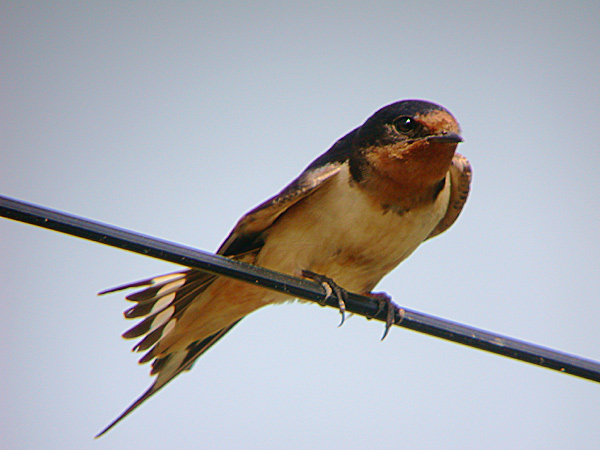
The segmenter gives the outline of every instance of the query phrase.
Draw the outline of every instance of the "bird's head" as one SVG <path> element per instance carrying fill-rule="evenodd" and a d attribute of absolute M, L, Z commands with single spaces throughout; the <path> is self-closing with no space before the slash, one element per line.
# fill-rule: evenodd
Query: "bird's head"
<path fill-rule="evenodd" d="M 404 100 L 385 106 L 373 114 L 362 126 L 358 128 L 354 137 L 350 163 L 353 179 L 368 189 L 386 190 L 389 195 L 395 196 L 399 193 L 407 195 L 426 189 L 444 180 L 457 147 L 462 140 L 458 123 L 451 113 L 440 105 L 420 100 Z"/>

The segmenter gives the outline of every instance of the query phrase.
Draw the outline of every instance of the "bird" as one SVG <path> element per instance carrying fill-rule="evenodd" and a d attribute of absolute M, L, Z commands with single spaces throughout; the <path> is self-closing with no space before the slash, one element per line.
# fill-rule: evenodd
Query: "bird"
<path fill-rule="evenodd" d="M 295 179 L 277 194 L 242 216 L 217 251 L 219 255 L 321 283 L 327 293 L 334 292 L 338 299 L 343 322 L 343 293 L 352 292 L 388 300 L 389 296 L 371 292 L 379 281 L 405 259 L 423 242 L 447 230 L 458 218 L 468 197 L 472 175 L 470 161 L 455 151 L 462 140 L 457 120 L 446 108 L 428 101 L 411 99 L 392 103 L 376 111 L 360 126 L 346 134 L 315 160 Z M 126 319 L 142 319 L 122 336 L 127 339 L 142 338 L 134 347 L 134 351 L 145 352 L 139 363 L 152 362 L 151 375 L 156 377 L 149 389 L 95 437 L 103 435 L 183 371 L 190 370 L 195 361 L 247 315 L 264 306 L 294 300 L 287 295 L 237 280 L 192 269 L 188 269 L 108 289 L 100 295 L 132 288 L 141 288 L 125 298 L 135 304 L 124 312 Z"/>

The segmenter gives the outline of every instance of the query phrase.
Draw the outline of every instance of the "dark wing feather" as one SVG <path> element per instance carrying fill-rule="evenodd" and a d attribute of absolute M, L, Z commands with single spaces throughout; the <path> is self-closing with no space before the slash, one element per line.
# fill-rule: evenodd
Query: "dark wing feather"
<path fill-rule="evenodd" d="M 236 225 L 219 249 L 217 253 L 226 256 L 235 255 L 260 248 L 263 244 L 262 235 L 287 209 L 313 192 L 339 172 L 343 163 L 349 158 L 353 139 L 357 130 L 353 130 L 334 144 L 329 150 L 314 161 L 294 180 L 276 195 L 261 204 L 243 216 Z"/>
<path fill-rule="evenodd" d="M 463 156 L 458 153 L 454 155 L 449 171 L 451 187 L 449 204 L 446 214 L 427 238 L 429 239 L 438 235 L 447 230 L 457 219 L 461 212 L 469 194 L 470 184 L 472 177 L 472 170 L 469 161 Z"/>
<path fill-rule="evenodd" d="M 137 303 L 125 312 L 125 318 L 144 318 L 138 324 L 122 335 L 126 338 L 144 337 L 134 348 L 135 352 L 149 350 L 140 360 L 140 364 L 153 360 L 151 375 L 158 375 L 152 386 L 117 418 L 95 437 L 99 437 L 107 432 L 147 399 L 158 391 L 182 371 L 190 369 L 196 359 L 205 352 L 237 324 L 239 320 L 205 339 L 191 344 L 186 349 L 158 357 L 154 352 L 158 341 L 172 331 L 176 323 L 191 302 L 216 279 L 216 276 L 191 269 L 128 284 L 104 291 L 99 294 L 104 294 L 135 287 L 146 287 L 141 291 L 131 294 L 125 298 Z M 356 129 L 336 142 L 328 151 L 313 162 L 293 181 L 278 194 L 260 205 L 242 217 L 219 249 L 218 254 L 234 258 L 252 261 L 264 243 L 262 235 L 287 209 L 313 192 L 338 173 L 343 163 L 349 158 L 352 140 L 356 132 Z"/>

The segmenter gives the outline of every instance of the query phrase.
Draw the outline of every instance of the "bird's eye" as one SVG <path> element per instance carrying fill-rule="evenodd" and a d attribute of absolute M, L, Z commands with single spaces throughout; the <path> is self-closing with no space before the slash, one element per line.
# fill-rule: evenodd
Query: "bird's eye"
<path fill-rule="evenodd" d="M 393 120 L 392 124 L 396 130 L 400 133 L 410 135 L 414 135 L 419 130 L 420 126 L 419 122 L 411 117 L 407 116 L 401 116 Z"/>

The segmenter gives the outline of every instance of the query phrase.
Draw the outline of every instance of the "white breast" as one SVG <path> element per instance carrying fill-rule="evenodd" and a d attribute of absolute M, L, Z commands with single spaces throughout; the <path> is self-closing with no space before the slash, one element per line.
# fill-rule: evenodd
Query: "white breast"
<path fill-rule="evenodd" d="M 350 292 L 366 293 L 372 290 L 381 278 L 412 253 L 427 237 L 445 214 L 449 200 L 449 182 L 433 203 L 401 214 L 385 210 L 356 185 L 350 183 L 350 175 L 346 165 L 341 172 L 314 193 L 289 209 L 270 229 L 265 244 L 258 257 L 257 264 L 276 270 L 298 276 L 304 269 L 328 276 Z"/>

